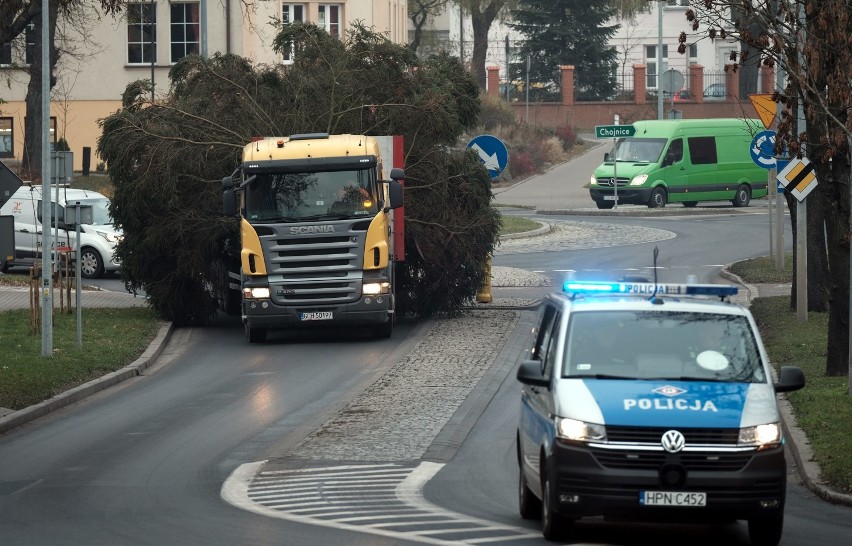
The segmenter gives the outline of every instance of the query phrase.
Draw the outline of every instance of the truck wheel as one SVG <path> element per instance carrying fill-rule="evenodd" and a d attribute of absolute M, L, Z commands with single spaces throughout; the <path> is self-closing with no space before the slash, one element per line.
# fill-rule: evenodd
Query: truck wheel
<path fill-rule="evenodd" d="M 391 314 L 386 322 L 378 325 L 373 326 L 372 330 L 374 337 L 384 339 L 390 338 L 392 335 L 394 320 Z"/>
<path fill-rule="evenodd" d="M 751 194 L 749 187 L 744 184 L 738 187 L 735 197 L 732 201 L 733 207 L 746 207 L 749 205 Z"/>
<path fill-rule="evenodd" d="M 653 191 L 650 198 L 647 206 L 650 208 L 664 208 L 667 202 L 667 197 L 666 192 L 664 188 L 657 186 Z"/>
<path fill-rule="evenodd" d="M 267 334 L 267 330 L 256 328 L 252 328 L 247 321 L 244 325 L 245 334 L 246 338 L 249 343 L 262 343 L 266 340 Z"/>
<path fill-rule="evenodd" d="M 9 263 L 10 262 L 6 261 L 1 264 L 0 265 L 0 272 L 5 273 L 8 271 L 9 267 Z"/>
<path fill-rule="evenodd" d="M 596 205 L 598 209 L 611 209 L 615 206 L 615 201 L 595 201 Z"/>
<path fill-rule="evenodd" d="M 102 276 L 104 272 L 104 264 L 103 260 L 97 251 L 89 247 L 84 247 L 80 255 L 81 265 L 81 274 L 83 278 L 98 278 Z"/>
<path fill-rule="evenodd" d="M 780 541 L 783 529 L 783 511 L 781 513 L 767 517 L 752 518 L 748 520 L 748 531 L 751 544 L 757 546 L 776 546 Z"/>

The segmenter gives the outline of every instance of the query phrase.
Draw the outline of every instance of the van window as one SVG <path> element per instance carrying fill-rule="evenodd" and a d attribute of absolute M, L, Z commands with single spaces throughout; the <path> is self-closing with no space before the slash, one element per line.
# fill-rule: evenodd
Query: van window
<path fill-rule="evenodd" d="M 692 137 L 688 138 L 688 144 L 691 161 L 693 165 L 708 164 L 717 164 L 717 153 L 715 137 L 709 137 Z"/>
<path fill-rule="evenodd" d="M 531 351 L 530 359 L 534 360 L 536 359 L 541 360 L 548 346 L 551 333 L 551 329 L 556 313 L 556 309 L 551 305 L 547 305 L 543 312 L 536 335 L 535 343 Z"/>
<path fill-rule="evenodd" d="M 615 154 L 616 161 L 633 162 L 640 162 L 655 163 L 659 160 L 666 142 L 666 139 L 632 138 L 619 139 Z"/>
<path fill-rule="evenodd" d="M 671 141 L 670 145 L 666 153 L 664 164 L 669 165 L 679 162 L 683 159 L 683 143 L 682 139 L 678 138 Z"/>

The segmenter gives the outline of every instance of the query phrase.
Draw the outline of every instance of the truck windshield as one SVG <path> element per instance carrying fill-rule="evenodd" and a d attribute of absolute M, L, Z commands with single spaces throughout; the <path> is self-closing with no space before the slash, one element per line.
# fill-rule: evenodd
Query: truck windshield
<path fill-rule="evenodd" d="M 627 162 L 639 162 L 654 163 L 658 162 L 661 154 L 666 143 L 666 139 L 632 138 L 623 138 L 618 140 L 614 154 L 610 154 L 618 161 Z"/>
<path fill-rule="evenodd" d="M 250 221 L 297 221 L 309 219 L 373 216 L 379 211 L 376 193 L 375 171 L 371 169 L 359 170 L 301 173 L 266 173 L 256 175 L 245 189 L 245 217 Z"/>
<path fill-rule="evenodd" d="M 765 382 L 766 378 L 759 351 L 747 318 L 743 316 L 711 313 L 624 311 L 590 311 L 572 313 L 564 352 L 563 377 L 583 377 L 731 382 Z"/>

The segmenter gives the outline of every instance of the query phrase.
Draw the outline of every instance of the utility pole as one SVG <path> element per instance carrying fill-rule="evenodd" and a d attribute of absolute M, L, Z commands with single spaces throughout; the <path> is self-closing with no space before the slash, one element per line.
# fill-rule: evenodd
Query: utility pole
<path fill-rule="evenodd" d="M 50 229 L 53 210 L 50 188 L 51 173 L 50 168 L 50 107 L 49 14 L 49 0 L 41 0 L 41 109 L 42 143 L 41 171 L 42 183 L 42 249 L 41 286 L 40 294 L 41 298 L 41 315 L 42 357 L 53 357 L 53 327 L 52 314 L 53 310 L 52 275 L 53 270 L 52 259 L 53 243 Z"/>

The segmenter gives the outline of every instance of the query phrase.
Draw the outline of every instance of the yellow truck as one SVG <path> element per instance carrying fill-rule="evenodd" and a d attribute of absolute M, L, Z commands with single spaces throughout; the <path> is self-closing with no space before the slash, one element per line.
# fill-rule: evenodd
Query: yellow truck
<path fill-rule="evenodd" d="M 223 213 L 240 218 L 240 271 L 231 271 L 231 288 L 238 288 L 241 294 L 241 315 L 247 340 L 251 343 L 265 342 L 269 330 L 328 325 L 368 325 L 376 337 L 386 338 L 392 336 L 395 308 L 394 262 L 404 260 L 403 235 L 403 198 L 402 137 L 315 133 L 256 139 L 244 147 L 242 165 L 230 176 L 223 178 Z"/>

